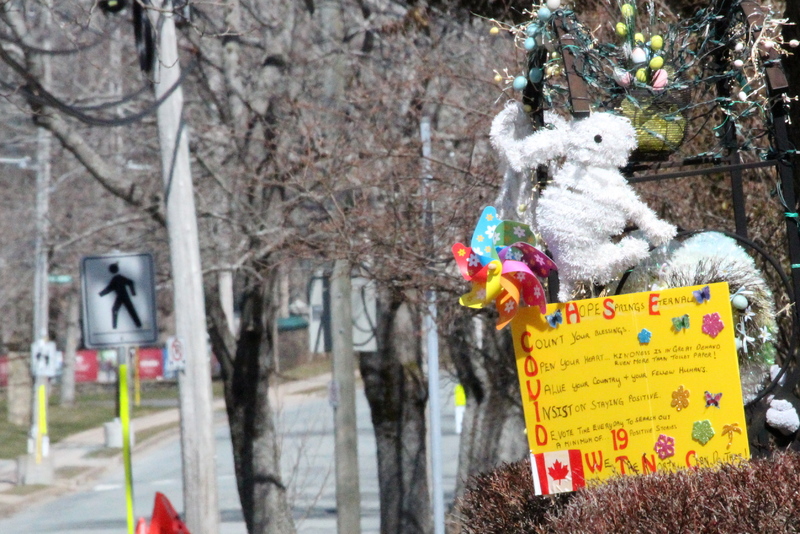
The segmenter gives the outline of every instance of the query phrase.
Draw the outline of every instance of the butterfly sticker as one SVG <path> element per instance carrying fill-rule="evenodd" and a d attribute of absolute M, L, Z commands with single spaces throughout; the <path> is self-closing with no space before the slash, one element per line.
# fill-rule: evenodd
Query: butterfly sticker
<path fill-rule="evenodd" d="M 676 332 L 680 332 L 683 329 L 688 329 L 690 326 L 690 318 L 688 314 L 684 314 L 683 316 L 672 318 L 673 327 Z"/>
<path fill-rule="evenodd" d="M 563 319 L 562 314 L 560 309 L 558 309 L 553 313 L 545 316 L 550 327 L 551 328 L 557 328 L 559 324 L 563 324 Z"/>
<path fill-rule="evenodd" d="M 722 394 L 722 393 L 713 394 L 708 391 L 705 391 L 705 395 L 706 407 L 711 407 L 711 406 L 719 408 L 719 404 Z"/>
<path fill-rule="evenodd" d="M 695 290 L 692 292 L 694 297 L 698 304 L 701 304 L 710 300 L 710 289 L 708 285 L 698 290 Z"/>

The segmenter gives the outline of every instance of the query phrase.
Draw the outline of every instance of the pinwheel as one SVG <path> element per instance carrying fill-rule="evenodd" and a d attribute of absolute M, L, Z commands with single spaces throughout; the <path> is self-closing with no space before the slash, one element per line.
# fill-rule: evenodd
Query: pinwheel
<path fill-rule="evenodd" d="M 452 251 L 462 276 L 473 284 L 471 291 L 460 298 L 459 302 L 466 307 L 481 308 L 494 302 L 499 313 L 497 329 L 501 329 L 513 318 L 520 307 L 537 306 L 543 315 L 546 311 L 545 292 L 539 279 L 547 276 L 551 270 L 557 269 L 554 262 L 531 244 L 533 236 L 529 227 L 522 223 L 500 220 L 494 207 L 489 206 L 484 209 L 476 227 L 469 247 L 460 243 L 453 244 Z"/>

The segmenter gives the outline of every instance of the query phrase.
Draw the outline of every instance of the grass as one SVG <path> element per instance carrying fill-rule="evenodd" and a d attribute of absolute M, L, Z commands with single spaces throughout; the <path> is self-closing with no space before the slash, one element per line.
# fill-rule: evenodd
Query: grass
<path fill-rule="evenodd" d="M 72 478 L 91 469 L 90 467 L 84 466 L 64 466 L 56 469 L 55 474 L 57 478 Z"/>
<path fill-rule="evenodd" d="M 104 386 L 94 385 L 78 389 L 75 405 L 71 407 L 59 406 L 59 395 L 57 390 L 52 391 L 48 408 L 48 434 L 52 445 L 69 436 L 91 428 L 99 427 L 116 417 L 115 389 L 113 385 Z M 146 382 L 141 392 L 141 406 L 132 408 L 132 417 L 138 417 L 178 405 L 178 388 L 175 382 Z M 12 459 L 27 452 L 27 438 L 30 427 L 14 425 L 6 421 L 7 406 L 5 392 L 0 390 L 0 458 Z M 297 381 L 320 375 L 331 371 L 331 363 L 329 358 L 320 358 L 305 364 L 289 369 L 279 375 L 281 382 Z M 143 441 L 177 423 L 170 423 L 137 432 L 137 441 Z M 212 383 L 212 390 L 215 398 L 224 397 L 222 382 L 217 380 Z"/>
<path fill-rule="evenodd" d="M 179 423 L 176 421 L 174 422 L 166 423 L 159 425 L 154 426 L 144 429 L 140 431 L 136 431 L 135 438 L 137 443 L 141 443 L 167 430 L 178 427 Z"/>
<path fill-rule="evenodd" d="M 85 454 L 83 457 L 89 459 L 95 459 L 110 458 L 122 453 L 122 448 L 107 447 L 96 449 Z"/>
<path fill-rule="evenodd" d="M 306 379 L 326 373 L 331 373 L 332 365 L 330 358 L 326 357 L 322 357 L 311 361 L 302 365 L 283 371 L 279 375 L 279 381 L 282 383 Z"/>
<path fill-rule="evenodd" d="M 48 409 L 48 435 L 52 445 L 71 435 L 92 428 L 98 427 L 111 420 L 116 416 L 115 388 L 111 386 L 105 389 L 97 387 L 77 392 L 75 405 L 71 407 L 60 406 L 57 392 L 51 393 Z M 4 394 L 0 399 L 0 450 L 0 458 L 12 459 L 27 452 L 27 443 L 28 427 L 14 425 L 4 420 L 8 409 Z M 138 417 L 171 407 L 169 402 L 163 402 L 174 399 L 177 406 L 178 390 L 175 383 L 161 383 L 150 387 L 144 387 L 141 393 L 141 406 L 132 408 L 132 417 Z"/>
<path fill-rule="evenodd" d="M 48 487 L 49 486 L 37 484 L 31 484 L 29 485 L 22 485 L 14 486 L 7 490 L 3 492 L 4 495 L 25 496 L 30 495 Z"/>

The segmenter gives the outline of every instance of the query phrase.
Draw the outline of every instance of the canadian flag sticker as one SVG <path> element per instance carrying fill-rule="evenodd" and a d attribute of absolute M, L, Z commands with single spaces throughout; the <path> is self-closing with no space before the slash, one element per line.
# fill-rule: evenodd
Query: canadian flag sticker
<path fill-rule="evenodd" d="M 573 491 L 585 487 L 585 480 L 581 452 L 577 450 L 561 450 L 536 454 L 531 452 L 531 461 L 535 495 L 546 495 Z"/>

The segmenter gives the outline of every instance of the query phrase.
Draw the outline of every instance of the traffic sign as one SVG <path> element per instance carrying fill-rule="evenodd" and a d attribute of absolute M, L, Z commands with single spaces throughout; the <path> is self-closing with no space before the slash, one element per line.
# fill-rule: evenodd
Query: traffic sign
<path fill-rule="evenodd" d="M 34 342 L 31 346 L 31 371 L 34 376 L 49 377 L 55 377 L 60 363 L 55 343 L 51 341 L 47 341 L 41 339 Z"/>
<path fill-rule="evenodd" d="M 167 350 L 168 356 L 166 361 L 165 372 L 169 373 L 185 369 L 185 354 L 183 344 L 179 338 L 172 336 L 167 339 Z"/>
<path fill-rule="evenodd" d="M 148 253 L 137 254 L 117 254 L 83 257 L 81 265 L 84 343 L 91 348 L 98 348 L 128 345 L 144 345 L 156 343 L 158 335 L 155 300 L 154 267 L 152 255 Z"/>
<path fill-rule="evenodd" d="M 50 274 L 48 278 L 49 283 L 58 284 L 67 284 L 72 282 L 72 276 L 64 274 Z"/>

